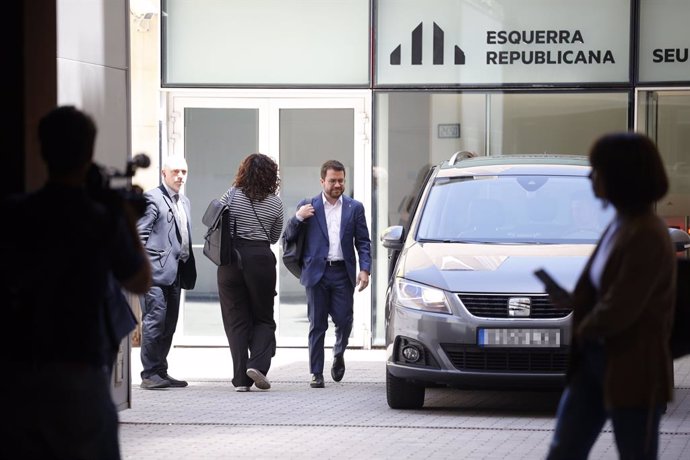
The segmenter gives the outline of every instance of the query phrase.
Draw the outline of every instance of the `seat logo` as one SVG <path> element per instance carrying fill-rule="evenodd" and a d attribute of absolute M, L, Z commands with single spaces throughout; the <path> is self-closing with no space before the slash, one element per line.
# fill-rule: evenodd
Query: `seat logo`
<path fill-rule="evenodd" d="M 423 39 L 422 35 L 423 29 L 423 22 L 420 22 L 417 26 L 411 33 L 411 65 L 422 65 L 422 51 Z M 434 21 L 433 26 L 433 65 L 444 65 L 444 31 Z M 455 45 L 453 56 L 455 65 L 465 65 L 465 54 L 461 48 Z M 401 49 L 402 45 L 398 45 L 390 54 L 390 65 L 401 65 Z"/>
<path fill-rule="evenodd" d="M 508 317 L 529 317 L 531 310 L 531 302 L 530 298 L 526 297 L 510 297 L 508 300 Z"/>

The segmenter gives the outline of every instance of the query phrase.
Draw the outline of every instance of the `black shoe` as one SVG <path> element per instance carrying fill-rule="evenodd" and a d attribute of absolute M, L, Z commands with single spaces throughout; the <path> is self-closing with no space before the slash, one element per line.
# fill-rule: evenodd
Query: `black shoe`
<path fill-rule="evenodd" d="M 188 386 L 188 382 L 183 380 L 179 380 L 172 377 L 168 374 L 166 373 L 159 374 L 161 378 L 162 378 L 170 382 L 170 387 L 175 388 L 179 388 L 186 387 Z"/>
<path fill-rule="evenodd" d="M 345 370 L 345 364 L 343 355 L 338 357 L 334 357 L 332 366 L 331 371 L 331 376 L 335 382 L 340 382 L 344 376 Z"/>
<path fill-rule="evenodd" d="M 312 378 L 310 383 L 310 387 L 313 388 L 323 388 L 325 387 L 323 374 L 317 373 L 319 374 L 312 374 Z"/>
<path fill-rule="evenodd" d="M 154 389 L 160 389 L 167 388 L 171 386 L 171 382 L 165 379 L 158 375 L 154 374 L 146 378 L 143 378 L 140 387 L 147 390 Z"/>

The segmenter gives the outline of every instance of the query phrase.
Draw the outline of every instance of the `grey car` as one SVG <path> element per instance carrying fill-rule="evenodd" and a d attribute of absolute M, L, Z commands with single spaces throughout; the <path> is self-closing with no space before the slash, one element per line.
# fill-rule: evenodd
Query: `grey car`
<path fill-rule="evenodd" d="M 534 275 L 535 270 L 544 269 L 565 289 L 572 289 L 598 239 L 613 216 L 613 208 L 607 208 L 593 194 L 588 176 L 590 168 L 585 157 L 540 155 L 526 156 L 505 156 L 449 160 L 431 169 L 411 210 L 409 223 L 387 228 L 380 238 L 392 255 L 391 275 L 386 298 L 387 400 L 391 408 L 406 409 L 423 407 L 426 387 L 444 385 L 465 388 L 512 388 L 560 387 L 563 383 L 571 334 L 571 311 L 553 306 L 545 293 L 543 284 Z"/>

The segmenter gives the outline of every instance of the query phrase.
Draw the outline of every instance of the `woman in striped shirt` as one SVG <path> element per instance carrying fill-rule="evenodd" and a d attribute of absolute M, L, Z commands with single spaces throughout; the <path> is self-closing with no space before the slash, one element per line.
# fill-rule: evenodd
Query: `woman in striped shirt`
<path fill-rule="evenodd" d="M 257 152 L 246 157 L 240 164 L 232 187 L 219 200 L 228 205 L 231 230 L 223 235 L 234 235 L 234 246 L 239 253 L 238 262 L 218 267 L 217 278 L 223 323 L 232 356 L 234 373 L 232 382 L 238 392 L 247 392 L 253 384 L 259 389 L 266 390 L 271 386 L 266 376 L 276 349 L 274 310 L 274 302 L 276 282 L 276 258 L 269 245 L 277 243 L 281 234 L 283 223 L 283 203 L 277 194 L 279 186 L 278 165 L 269 157 Z"/>

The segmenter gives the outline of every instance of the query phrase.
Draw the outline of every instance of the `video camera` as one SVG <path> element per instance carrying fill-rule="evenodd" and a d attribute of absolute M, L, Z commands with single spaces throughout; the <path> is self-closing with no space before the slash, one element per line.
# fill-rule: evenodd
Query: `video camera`
<path fill-rule="evenodd" d="M 125 172 L 93 163 L 87 175 L 87 190 L 92 198 L 106 205 L 111 212 L 121 212 L 126 203 L 134 212 L 136 219 L 144 215 L 146 204 L 141 187 L 132 185 L 130 180 L 138 168 L 146 168 L 150 166 L 150 159 L 146 154 L 140 153 L 127 161 Z M 114 186 L 114 181 L 122 181 L 122 185 Z"/>

